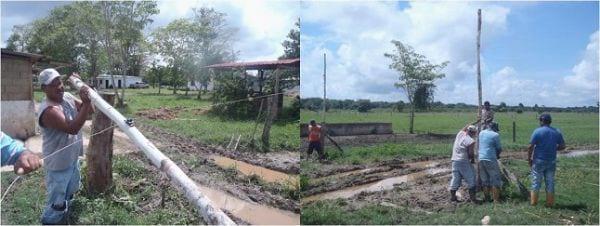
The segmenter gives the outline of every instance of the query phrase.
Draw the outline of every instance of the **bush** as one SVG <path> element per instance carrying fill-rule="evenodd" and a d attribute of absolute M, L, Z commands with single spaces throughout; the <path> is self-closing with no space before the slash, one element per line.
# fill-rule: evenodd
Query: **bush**
<path fill-rule="evenodd" d="M 246 81 L 240 76 L 238 72 L 225 72 L 215 76 L 216 83 L 213 95 L 213 101 L 216 105 L 213 106 L 210 113 L 218 117 L 236 119 L 255 119 L 258 113 L 261 101 L 250 101 L 249 98 L 251 93 L 247 88 Z M 220 103 L 227 103 L 225 104 L 218 104 Z M 243 99 L 249 99 L 246 101 Z"/>

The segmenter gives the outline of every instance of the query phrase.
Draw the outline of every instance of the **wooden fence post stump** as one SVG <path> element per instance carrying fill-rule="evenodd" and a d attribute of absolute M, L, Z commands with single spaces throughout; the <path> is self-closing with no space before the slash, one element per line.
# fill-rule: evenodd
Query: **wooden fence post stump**
<path fill-rule="evenodd" d="M 96 110 L 92 122 L 91 134 L 96 134 L 90 138 L 87 156 L 87 176 L 86 180 L 87 188 L 87 192 L 91 194 L 98 194 L 107 192 L 112 185 L 112 166 L 113 144 L 113 129 L 106 129 L 112 125 L 112 120 L 99 110 Z M 115 93 L 100 93 L 103 99 L 109 104 L 114 106 Z M 107 130 L 98 134 L 97 133 L 105 129 Z"/>

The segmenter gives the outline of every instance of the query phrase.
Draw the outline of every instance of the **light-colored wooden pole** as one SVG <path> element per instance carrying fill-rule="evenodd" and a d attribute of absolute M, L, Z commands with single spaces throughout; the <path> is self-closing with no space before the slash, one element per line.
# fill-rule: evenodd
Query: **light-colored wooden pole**
<path fill-rule="evenodd" d="M 133 124 L 133 122 L 127 119 L 113 107 L 101 98 L 95 91 L 90 89 L 89 94 L 91 101 L 97 108 L 111 119 L 134 143 L 150 160 L 152 164 L 158 168 L 168 176 L 172 183 L 181 188 L 187 198 L 198 210 L 201 216 L 208 224 L 229 225 L 236 225 L 231 219 L 218 208 L 216 208 L 210 199 L 200 192 L 200 190 L 196 183 L 192 180 L 171 160 L 156 148 Z M 78 91 L 86 84 L 78 78 L 70 76 L 69 81 Z"/>
<path fill-rule="evenodd" d="M 478 113 L 477 113 L 479 121 L 477 126 L 478 128 L 478 134 L 482 128 L 482 117 L 481 113 L 482 107 L 482 88 L 481 79 L 480 56 L 480 50 L 481 28 L 481 9 L 478 9 L 478 15 L 477 38 L 477 73 L 478 95 Z M 478 155 L 479 145 L 479 140 L 477 135 L 476 138 L 476 144 L 474 154 L 474 158 L 476 159 L 477 175 L 477 186 L 480 187 L 481 183 Z"/>

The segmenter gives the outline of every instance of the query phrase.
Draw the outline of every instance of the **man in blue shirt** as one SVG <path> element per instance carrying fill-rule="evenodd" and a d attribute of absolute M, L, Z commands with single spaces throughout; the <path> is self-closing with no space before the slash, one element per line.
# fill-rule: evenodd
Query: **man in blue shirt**
<path fill-rule="evenodd" d="M 35 170 L 41 167 L 40 159 L 39 156 L 25 149 L 22 144 L 17 142 L 3 132 L 0 132 L 0 139 L 1 161 L 1 166 L 10 165 L 14 165 L 14 171 L 16 174 L 20 168 L 23 172 L 22 173 L 26 174 Z"/>
<path fill-rule="evenodd" d="M 557 150 L 563 150 L 565 147 L 565 143 L 562 135 L 559 130 L 550 126 L 552 120 L 550 114 L 541 114 L 539 118 L 540 123 L 540 127 L 534 130 L 532 134 L 530 144 L 528 148 L 528 161 L 531 168 L 531 173 L 532 183 L 530 195 L 530 199 L 531 205 L 536 205 L 538 201 L 538 193 L 541 186 L 541 181 L 544 177 L 546 192 L 546 206 L 551 207 L 554 203 L 554 176 L 556 169 L 556 162 Z"/>
<path fill-rule="evenodd" d="M 493 124 L 485 124 L 484 129 L 479 134 L 479 172 L 486 201 L 490 201 L 490 192 L 495 203 L 499 202 L 500 189 L 502 185 L 499 166 L 497 161 L 502 151 L 499 134 L 497 132 L 497 127 Z"/>

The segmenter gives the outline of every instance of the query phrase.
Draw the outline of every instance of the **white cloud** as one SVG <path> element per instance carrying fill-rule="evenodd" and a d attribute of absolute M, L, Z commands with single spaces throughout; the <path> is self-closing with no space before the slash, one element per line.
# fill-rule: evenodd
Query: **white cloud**
<path fill-rule="evenodd" d="M 437 81 L 436 100 L 448 103 L 477 103 L 476 56 L 477 9 L 482 8 L 482 38 L 481 61 L 483 92 L 483 98 L 495 104 L 502 102 L 512 105 L 522 103 L 526 105 L 567 106 L 593 105 L 598 99 L 598 32 L 593 34 L 580 62 L 572 68 L 572 75 L 540 81 L 518 71 L 527 69 L 514 68 L 510 65 L 494 65 L 500 70 L 494 71 L 487 67 L 486 59 L 488 43 L 507 32 L 508 20 L 511 11 L 510 4 L 500 4 L 492 2 L 410 2 L 406 8 L 400 10 L 394 2 L 370 2 L 366 3 L 346 2 L 303 2 L 301 12 L 302 22 L 319 28 L 308 35 L 303 32 L 301 37 L 302 41 L 301 96 L 306 97 L 322 97 L 322 53 L 328 52 L 328 97 L 338 99 L 352 99 L 367 98 L 390 101 L 406 100 L 404 93 L 393 86 L 397 79 L 397 72 L 387 68 L 391 61 L 382 55 L 393 50 L 390 40 L 395 39 L 410 45 L 434 63 L 451 62 L 443 71 L 447 76 Z"/>
<path fill-rule="evenodd" d="M 559 87 L 558 93 L 572 98 L 570 101 L 574 104 L 589 105 L 593 105 L 594 102 L 598 101 L 598 87 L 600 74 L 599 63 L 599 32 L 597 31 L 590 36 L 590 41 L 586 47 L 583 57 L 579 63 L 572 68 L 573 74 L 563 78 L 562 83 Z"/>
<path fill-rule="evenodd" d="M 572 68 L 573 74 L 563 77 L 558 80 L 553 79 L 543 80 L 535 80 L 525 78 L 517 72 L 514 68 L 507 66 L 492 74 L 491 79 L 483 85 L 488 88 L 484 93 L 484 97 L 495 103 L 504 102 L 510 105 L 517 105 L 519 102 L 529 106 L 536 104 L 540 105 L 565 107 L 574 106 L 594 105 L 598 98 L 598 88 L 600 72 L 599 67 L 599 32 L 597 31 L 590 36 L 590 41 L 586 47 L 581 61 Z"/>
<path fill-rule="evenodd" d="M 191 17 L 193 8 L 206 7 L 211 7 L 220 12 L 226 13 L 228 24 L 238 29 L 238 32 L 234 43 L 233 50 L 240 51 L 239 59 L 243 61 L 262 60 L 272 60 L 283 54 L 283 48 L 281 44 L 287 37 L 289 30 L 294 28 L 298 16 L 299 2 L 263 1 L 259 2 L 243 1 L 176 1 L 159 1 L 158 6 L 160 10 L 160 14 L 156 16 L 153 28 L 167 25 L 171 20 L 188 17 Z"/>
<path fill-rule="evenodd" d="M 323 32 L 310 38 L 302 32 L 302 46 L 301 93 L 305 97 L 322 95 L 322 83 L 320 77 L 322 73 L 322 48 L 335 48 L 328 51 L 335 55 L 328 54 L 328 96 L 332 98 L 345 99 L 371 98 L 378 100 L 396 101 L 404 96 L 403 91 L 396 89 L 393 85 L 397 80 L 397 73 L 388 68 L 390 61 L 382 55 L 393 50 L 392 39 L 400 40 L 412 46 L 420 53 L 426 55 L 434 64 L 450 60 L 451 64 L 444 70 L 446 77 L 438 82 L 438 99 L 444 102 L 462 102 L 475 103 L 476 97 L 469 88 L 474 86 L 476 59 L 475 54 L 476 10 L 481 7 L 484 12 L 484 27 L 488 30 L 487 35 L 492 37 L 505 30 L 506 18 L 510 10 L 503 7 L 464 2 L 429 3 L 411 2 L 408 8 L 399 11 L 395 2 L 372 2 L 366 3 L 344 2 L 305 2 L 301 11 L 302 23 L 318 24 Z"/>

